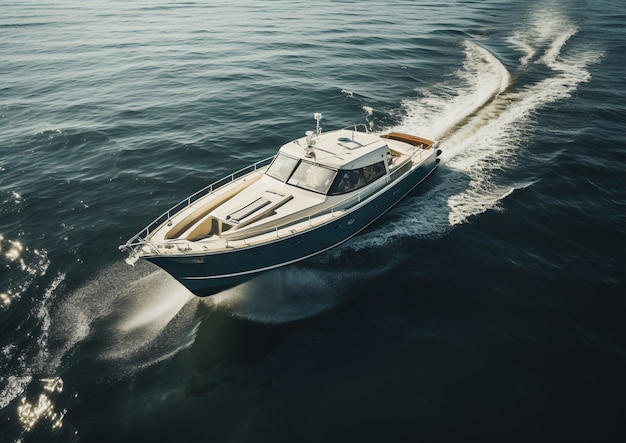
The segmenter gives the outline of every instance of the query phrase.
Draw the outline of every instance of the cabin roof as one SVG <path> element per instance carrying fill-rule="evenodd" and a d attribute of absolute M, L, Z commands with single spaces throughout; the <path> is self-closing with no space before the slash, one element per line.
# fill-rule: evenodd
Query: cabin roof
<path fill-rule="evenodd" d="M 338 130 L 319 134 L 313 137 L 315 144 L 313 150 L 314 156 L 306 157 L 307 137 L 303 137 L 281 146 L 280 152 L 294 157 L 306 159 L 336 169 L 353 169 L 373 164 L 382 161 L 389 150 L 385 140 L 376 135 L 348 130 Z"/>

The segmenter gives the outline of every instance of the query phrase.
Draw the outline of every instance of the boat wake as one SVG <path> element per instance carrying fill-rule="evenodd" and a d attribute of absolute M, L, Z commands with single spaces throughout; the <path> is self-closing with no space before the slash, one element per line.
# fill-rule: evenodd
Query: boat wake
<path fill-rule="evenodd" d="M 114 369 L 106 376 L 121 377 L 170 357 L 181 349 L 190 346 L 193 341 L 195 327 L 194 316 L 197 304 L 193 295 L 165 273 L 155 272 L 153 267 L 141 262 L 132 268 L 120 263 L 101 272 L 96 279 L 75 291 L 51 308 L 51 318 L 55 320 L 50 326 L 50 333 L 56 344 L 56 353 L 49 358 L 53 368 L 61 367 L 61 359 L 81 342 L 90 342 L 90 348 L 95 349 L 94 358 L 103 363 L 109 363 Z"/>
<path fill-rule="evenodd" d="M 371 236 L 362 236 L 352 240 L 346 247 L 358 250 L 384 244 L 389 240 L 406 237 L 440 237 L 469 218 L 490 210 L 498 210 L 500 202 L 516 190 L 532 185 L 536 178 L 514 181 L 501 176 L 503 170 L 515 170 L 518 157 L 532 136 L 534 113 L 552 103 L 570 97 L 580 84 L 590 80 L 589 66 L 599 61 L 603 54 L 597 51 L 583 48 L 566 48 L 567 43 L 577 32 L 577 27 L 556 11 L 539 11 L 528 19 L 506 42 L 520 54 L 519 64 L 510 71 L 488 50 L 470 41 L 463 42 L 465 62 L 462 68 L 450 79 L 426 90 L 417 90 L 419 98 L 403 102 L 406 116 L 400 125 L 391 129 L 402 132 L 417 133 L 439 141 L 443 153 L 441 167 L 421 198 L 409 199 L 394 212 L 403 216 L 391 226 L 385 224 Z M 531 70 L 545 72 L 547 67 L 549 75 L 538 81 L 522 83 L 515 81 Z"/>
<path fill-rule="evenodd" d="M 296 264 L 263 274 L 247 282 L 202 300 L 211 309 L 222 310 L 235 317 L 266 324 L 282 324 L 307 319 L 347 302 L 350 300 L 351 282 L 363 277 L 363 266 L 356 269 L 344 268 L 340 274 L 332 270 L 316 269 Z M 384 266 L 371 267 L 368 278 L 372 278 L 383 273 L 393 265 L 387 261 Z"/>
<path fill-rule="evenodd" d="M 341 300 L 342 286 L 341 282 L 334 273 L 307 269 L 296 265 L 286 269 L 279 269 L 261 275 L 247 282 L 205 299 L 204 303 L 211 308 L 224 311 L 236 317 L 266 324 L 277 324 L 300 320 L 311 317 L 337 304 Z"/>
<path fill-rule="evenodd" d="M 48 420 L 53 424 L 62 421 L 63 411 L 54 410 L 53 396 L 62 389 L 63 381 L 60 376 L 66 369 L 66 365 L 98 364 L 98 381 L 123 378 L 170 357 L 193 343 L 199 322 L 195 317 L 198 300 L 183 287 L 163 272 L 157 272 L 145 263 L 130 267 L 121 262 L 100 272 L 92 281 L 62 297 L 65 274 L 58 274 L 46 289 L 42 300 L 34 306 L 31 316 L 37 320 L 39 330 L 36 340 L 29 341 L 27 349 L 19 349 L 13 344 L 2 349 L 4 359 L 10 363 L 2 377 L 2 387 L 0 391 L 0 410 L 21 396 L 18 414 L 26 431 L 33 425 L 32 420 Z M 34 404 L 28 401 L 33 398 L 39 398 Z"/>

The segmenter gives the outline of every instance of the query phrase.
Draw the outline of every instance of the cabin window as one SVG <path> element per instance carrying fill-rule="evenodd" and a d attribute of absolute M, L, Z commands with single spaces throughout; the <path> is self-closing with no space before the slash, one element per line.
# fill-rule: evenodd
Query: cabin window
<path fill-rule="evenodd" d="M 334 169 L 317 164 L 302 160 L 288 180 L 288 184 L 319 193 L 326 194 L 334 178 L 337 171 Z"/>
<path fill-rule="evenodd" d="M 274 159 L 271 165 L 266 172 L 266 174 L 274 178 L 283 182 L 287 181 L 293 172 L 299 160 L 281 153 L 279 153 Z"/>
<path fill-rule="evenodd" d="M 339 170 L 335 180 L 329 192 L 329 195 L 335 195 L 347 193 L 363 187 L 375 181 L 384 176 L 386 172 L 384 163 L 382 160 L 381 162 L 361 168 L 350 170 Z"/>

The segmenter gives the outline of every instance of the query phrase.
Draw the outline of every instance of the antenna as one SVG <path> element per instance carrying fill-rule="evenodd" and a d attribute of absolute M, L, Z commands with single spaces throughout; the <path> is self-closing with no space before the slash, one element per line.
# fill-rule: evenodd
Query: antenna
<path fill-rule="evenodd" d="M 306 157 L 315 157 L 314 147 L 316 143 L 315 136 L 320 136 L 322 129 L 320 126 L 320 121 L 322 118 L 322 113 L 314 113 L 314 117 L 316 121 L 316 132 L 310 131 L 306 131 L 305 136 L 306 134 L 307 140 L 307 145 L 305 149 L 305 153 Z"/>
<path fill-rule="evenodd" d="M 320 135 L 322 130 L 322 129 L 320 126 L 320 122 L 322 118 L 322 114 L 320 113 L 316 113 L 315 112 L 314 117 L 316 121 L 316 135 Z"/>

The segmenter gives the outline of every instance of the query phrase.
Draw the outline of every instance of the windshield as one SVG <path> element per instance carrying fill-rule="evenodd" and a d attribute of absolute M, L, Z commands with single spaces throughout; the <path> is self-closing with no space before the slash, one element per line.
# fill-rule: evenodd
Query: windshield
<path fill-rule="evenodd" d="M 279 153 L 275 158 L 270 166 L 266 172 L 266 174 L 280 181 L 285 182 L 291 175 L 295 167 L 298 162 L 298 159 L 290 157 L 286 155 Z"/>
<path fill-rule="evenodd" d="M 288 184 L 309 190 L 319 193 L 326 194 L 331 184 L 336 173 L 336 170 L 305 161 L 301 161 L 289 180 L 288 179 Z"/>

